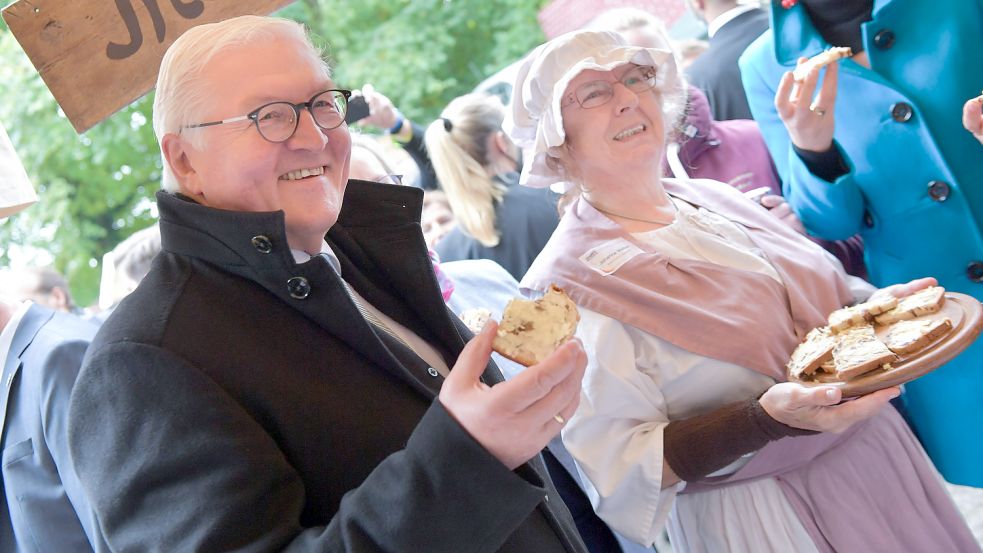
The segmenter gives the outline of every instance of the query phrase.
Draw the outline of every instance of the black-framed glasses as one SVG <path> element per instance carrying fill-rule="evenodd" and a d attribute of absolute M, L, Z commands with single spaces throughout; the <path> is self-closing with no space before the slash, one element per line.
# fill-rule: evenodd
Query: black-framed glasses
<path fill-rule="evenodd" d="M 635 67 L 628 71 L 617 81 L 597 80 L 583 83 L 567 96 L 563 104 L 563 106 L 576 103 L 585 109 L 590 109 L 602 106 L 610 101 L 614 95 L 614 83 L 619 82 L 633 92 L 638 93 L 653 89 L 659 84 L 657 67 L 644 65 Z"/>
<path fill-rule="evenodd" d="M 315 123 L 321 128 L 327 130 L 339 127 L 344 121 L 349 98 L 353 92 L 342 89 L 330 89 L 316 94 L 308 101 L 295 104 L 290 102 L 282 101 L 268 103 L 245 115 L 217 121 L 188 125 L 182 128 L 197 128 L 244 121 L 252 121 L 263 138 L 274 143 L 284 142 L 292 137 L 298 127 L 301 109 L 305 108 L 310 112 Z"/>

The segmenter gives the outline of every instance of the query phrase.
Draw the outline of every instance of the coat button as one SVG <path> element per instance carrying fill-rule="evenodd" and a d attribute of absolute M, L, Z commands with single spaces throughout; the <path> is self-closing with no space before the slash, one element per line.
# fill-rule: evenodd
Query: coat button
<path fill-rule="evenodd" d="M 891 105 L 891 116 L 894 121 L 899 122 L 906 122 L 910 120 L 913 114 L 913 109 L 911 105 L 905 102 L 899 102 Z"/>
<path fill-rule="evenodd" d="M 950 192 L 950 186 L 944 181 L 933 180 L 928 183 L 928 195 L 934 200 L 938 202 L 943 202 L 948 199 Z"/>
<path fill-rule="evenodd" d="M 255 249 L 261 253 L 265 254 L 269 254 L 273 248 L 272 243 L 269 238 L 263 235 L 257 235 L 250 240 Z"/>
<path fill-rule="evenodd" d="M 307 279 L 303 277 L 292 277 L 287 282 L 287 289 L 291 297 L 295 299 L 304 299 L 308 297 L 311 291 L 310 285 Z"/>
<path fill-rule="evenodd" d="M 428 367 L 427 371 L 430 376 L 436 378 L 439 376 L 439 372 L 434 368 L 432 367 Z"/>
<path fill-rule="evenodd" d="M 967 270 L 967 274 L 970 280 L 976 283 L 980 283 L 983 282 L 983 261 L 973 261 L 968 265 Z"/>
<path fill-rule="evenodd" d="M 895 33 L 889 29 L 883 29 L 875 34 L 874 39 L 874 45 L 878 48 L 884 50 L 891 48 L 893 46 L 895 39 Z"/>
<path fill-rule="evenodd" d="M 869 211 L 865 211 L 863 219 L 864 226 L 867 228 L 873 228 L 874 224 L 874 220 L 872 215 Z"/>

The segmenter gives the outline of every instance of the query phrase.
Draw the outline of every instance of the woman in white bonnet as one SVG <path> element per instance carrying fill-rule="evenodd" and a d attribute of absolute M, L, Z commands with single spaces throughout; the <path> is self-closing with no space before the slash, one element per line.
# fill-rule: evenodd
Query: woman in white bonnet
<path fill-rule="evenodd" d="M 522 185 L 571 189 L 559 227 L 521 283 L 531 293 L 559 283 L 581 307 L 580 336 L 590 357 L 580 407 L 564 428 L 563 439 L 586 481 L 587 493 L 599 515 L 616 531 L 643 544 L 651 545 L 667 522 L 675 551 L 788 552 L 829 551 L 980 551 L 916 439 L 888 401 L 899 393 L 892 387 L 842 404 L 840 391 L 832 387 L 807 388 L 784 381 L 785 363 L 795 346 L 834 309 L 868 297 L 874 290 L 860 281 L 848 279 L 839 264 L 818 247 L 730 187 L 716 181 L 663 179 L 660 172 L 668 121 L 675 121 L 682 96 L 669 48 L 633 48 L 615 33 L 582 31 L 558 37 L 531 53 L 520 68 L 506 130 L 525 151 Z M 935 283 L 929 277 L 890 289 L 900 296 Z"/>

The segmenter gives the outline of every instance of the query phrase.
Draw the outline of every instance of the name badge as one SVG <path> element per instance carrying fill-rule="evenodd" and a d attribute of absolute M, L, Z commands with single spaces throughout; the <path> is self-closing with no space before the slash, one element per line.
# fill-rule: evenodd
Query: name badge
<path fill-rule="evenodd" d="M 589 267 L 603 276 L 611 275 L 631 259 L 644 252 L 638 247 L 624 238 L 619 238 L 587 251 L 579 259 Z"/>

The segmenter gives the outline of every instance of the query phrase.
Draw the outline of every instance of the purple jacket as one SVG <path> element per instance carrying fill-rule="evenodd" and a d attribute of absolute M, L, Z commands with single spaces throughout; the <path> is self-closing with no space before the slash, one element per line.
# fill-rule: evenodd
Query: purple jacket
<path fill-rule="evenodd" d="M 686 119 L 680 132 L 683 136 L 679 149 L 679 159 L 690 178 L 707 178 L 727 183 L 744 192 L 767 186 L 771 194 L 782 195 L 782 186 L 769 152 L 756 122 L 752 120 L 714 121 L 712 117 L 706 96 L 698 89 L 690 85 L 688 89 L 689 100 Z M 840 260 L 849 274 L 866 278 L 866 270 L 863 259 L 863 241 L 858 235 L 845 240 L 831 241 L 810 237 Z M 667 159 L 664 163 L 664 174 L 669 177 L 684 177 L 684 175 L 674 175 Z"/>

